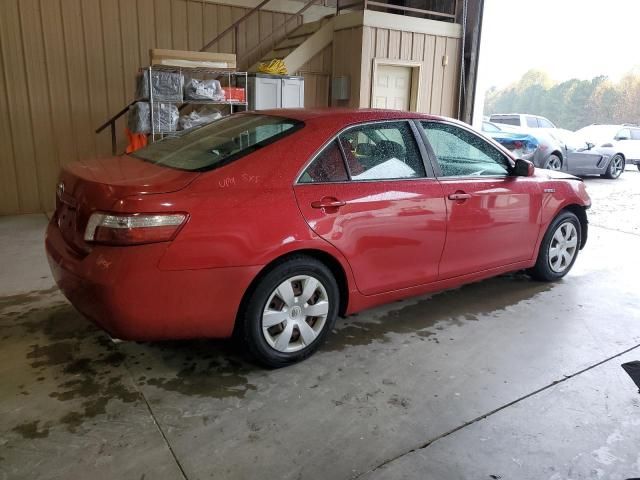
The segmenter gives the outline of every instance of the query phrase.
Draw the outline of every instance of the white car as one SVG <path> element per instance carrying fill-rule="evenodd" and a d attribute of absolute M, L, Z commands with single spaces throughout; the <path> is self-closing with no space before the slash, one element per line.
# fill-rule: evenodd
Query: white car
<path fill-rule="evenodd" d="M 635 164 L 640 171 L 640 126 L 630 125 L 606 125 L 593 124 L 575 132 L 589 141 L 599 147 L 613 147 L 623 155 L 627 164 Z"/>
<path fill-rule="evenodd" d="M 554 129 L 557 127 L 545 117 L 534 115 L 513 113 L 511 114 L 491 114 L 489 121 L 493 123 L 508 125 L 524 128 L 535 128 Z"/>

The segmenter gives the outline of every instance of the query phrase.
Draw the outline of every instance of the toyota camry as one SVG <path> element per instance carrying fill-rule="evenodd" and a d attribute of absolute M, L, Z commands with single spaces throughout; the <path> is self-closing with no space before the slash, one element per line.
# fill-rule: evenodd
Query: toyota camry
<path fill-rule="evenodd" d="M 116 338 L 138 340 L 239 337 L 256 360 L 274 368 L 305 359 L 317 349 L 330 333 L 337 317 L 403 298 L 445 289 L 512 271 L 526 269 L 535 280 L 552 281 L 562 278 L 572 267 L 587 238 L 587 209 L 591 204 L 582 181 L 564 173 L 536 169 L 528 161 L 514 158 L 503 147 L 455 120 L 412 113 L 375 110 L 278 110 L 234 114 L 205 126 L 159 141 L 128 155 L 70 164 L 63 169 L 58 186 L 56 209 L 47 230 L 46 249 L 51 269 L 62 292 L 84 316 Z"/>

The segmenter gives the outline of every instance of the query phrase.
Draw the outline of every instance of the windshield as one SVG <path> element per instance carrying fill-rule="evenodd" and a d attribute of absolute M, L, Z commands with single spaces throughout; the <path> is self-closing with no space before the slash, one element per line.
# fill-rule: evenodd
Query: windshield
<path fill-rule="evenodd" d="M 256 114 L 239 114 L 226 117 L 196 129 L 190 130 L 176 136 L 167 137 L 135 152 L 132 156 L 154 163 L 178 169 L 193 171 L 209 170 L 226 164 L 273 142 L 295 131 L 303 126 L 302 122 L 287 118 Z"/>

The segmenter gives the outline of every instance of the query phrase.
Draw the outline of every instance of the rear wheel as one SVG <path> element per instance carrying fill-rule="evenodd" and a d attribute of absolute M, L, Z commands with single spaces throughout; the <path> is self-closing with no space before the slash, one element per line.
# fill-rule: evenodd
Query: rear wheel
<path fill-rule="evenodd" d="M 546 161 L 543 168 L 551 170 L 561 170 L 562 166 L 562 162 L 560 157 L 552 153 Z"/>
<path fill-rule="evenodd" d="M 256 360 L 266 366 L 274 368 L 282 367 L 305 359 L 317 350 L 333 327 L 338 313 L 339 293 L 336 281 L 330 270 L 321 262 L 313 258 L 301 255 L 287 259 L 279 264 L 259 280 L 249 297 L 239 319 L 242 323 L 242 337 L 249 352 Z"/>
<path fill-rule="evenodd" d="M 625 166 L 625 160 L 620 154 L 616 154 L 610 161 L 609 165 L 606 171 L 602 176 L 609 179 L 618 179 L 624 170 Z"/>
<path fill-rule="evenodd" d="M 543 281 L 552 281 L 560 279 L 570 271 L 577 257 L 581 242 L 581 225 L 576 215 L 568 211 L 563 211 L 551 223 L 542 241 L 535 266 L 528 273 L 535 279 Z"/>

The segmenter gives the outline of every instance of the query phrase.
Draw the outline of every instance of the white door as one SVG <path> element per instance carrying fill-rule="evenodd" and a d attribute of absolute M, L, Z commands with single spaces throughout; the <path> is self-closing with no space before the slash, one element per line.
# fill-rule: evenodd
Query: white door
<path fill-rule="evenodd" d="M 282 78 L 282 108 L 304 108 L 304 80 L 301 76 L 300 78 Z"/>
<path fill-rule="evenodd" d="M 379 65 L 377 68 L 375 82 L 375 90 L 373 106 L 377 108 L 391 109 L 408 111 L 410 108 L 411 84 L 412 71 L 411 67 L 386 65 Z"/>

